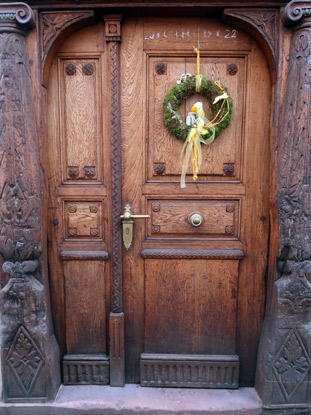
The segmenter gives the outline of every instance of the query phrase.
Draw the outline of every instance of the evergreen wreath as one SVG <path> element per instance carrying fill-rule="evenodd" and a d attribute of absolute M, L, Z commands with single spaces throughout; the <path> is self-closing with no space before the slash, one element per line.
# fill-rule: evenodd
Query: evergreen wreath
<path fill-rule="evenodd" d="M 184 142 L 186 141 L 191 129 L 182 119 L 179 108 L 183 101 L 197 92 L 197 76 L 190 76 L 180 84 L 176 84 L 167 94 L 163 102 L 163 121 L 165 126 L 174 137 Z M 212 120 L 211 123 L 215 129 L 214 132 L 216 139 L 225 128 L 229 126 L 231 119 L 233 105 L 233 101 L 229 97 L 225 100 L 217 100 L 220 94 L 228 89 L 225 87 L 221 87 L 219 83 L 210 80 L 202 76 L 199 91 L 199 93 L 208 99 L 211 110 L 211 114 L 209 118 Z M 213 133 L 209 128 L 207 133 L 204 138 L 208 139 Z"/>

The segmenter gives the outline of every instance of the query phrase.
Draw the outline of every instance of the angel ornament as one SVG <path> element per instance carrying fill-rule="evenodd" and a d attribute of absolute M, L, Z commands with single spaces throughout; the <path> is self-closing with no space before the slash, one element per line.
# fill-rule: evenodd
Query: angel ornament
<path fill-rule="evenodd" d="M 204 124 L 203 116 L 204 118 L 205 116 L 205 112 L 204 114 L 203 106 L 202 102 L 197 102 L 191 107 L 191 111 L 188 114 L 186 118 L 186 125 L 190 127 L 197 127 L 197 125 L 198 123 L 203 121 Z"/>

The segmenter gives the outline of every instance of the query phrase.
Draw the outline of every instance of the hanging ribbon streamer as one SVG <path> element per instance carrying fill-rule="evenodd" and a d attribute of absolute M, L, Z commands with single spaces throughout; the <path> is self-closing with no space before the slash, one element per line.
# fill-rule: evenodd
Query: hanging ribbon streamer
<path fill-rule="evenodd" d="M 196 92 L 200 93 L 201 89 L 202 75 L 200 73 L 200 52 L 198 48 L 194 47 L 193 47 L 195 52 L 197 53 L 197 67 L 196 84 Z"/>
<path fill-rule="evenodd" d="M 216 97 L 213 103 L 214 104 L 221 100 L 223 101 L 218 112 L 210 122 L 205 116 L 201 101 L 197 103 L 191 108 L 191 112 L 187 115 L 187 125 L 192 126 L 186 140 L 181 153 L 181 157 L 183 157 L 181 178 L 180 182 L 181 188 L 186 187 L 185 180 L 188 166 L 191 156 L 193 173 L 193 180 L 197 180 L 199 171 L 202 163 L 202 156 L 201 143 L 207 145 L 212 143 L 215 138 L 215 126 L 222 122 L 224 118 L 228 115 L 230 109 L 229 104 L 228 96 L 219 81 L 214 81 L 215 85 L 219 88 L 222 94 Z M 197 57 L 196 92 L 201 93 L 202 76 L 200 73 L 200 53 L 199 49 L 194 47 Z M 224 113 L 225 106 L 227 104 L 226 112 Z M 204 138 L 207 134 L 209 138 Z"/>
<path fill-rule="evenodd" d="M 198 127 L 192 127 L 187 138 L 185 142 L 181 153 L 181 157 L 185 156 L 184 157 L 182 165 L 182 171 L 180 183 L 182 189 L 186 187 L 185 182 L 187 169 L 189 164 L 190 158 L 191 156 L 192 162 L 193 176 L 193 180 L 197 180 L 199 171 L 202 163 L 202 156 L 201 143 L 205 144 L 209 144 L 214 141 L 215 137 L 215 127 L 211 126 L 209 129 L 211 135 L 208 139 L 204 139 L 204 135 L 206 135 L 208 131 L 204 127 L 204 122 L 199 122 Z M 204 116 L 204 120 L 208 123 L 209 122 Z"/>

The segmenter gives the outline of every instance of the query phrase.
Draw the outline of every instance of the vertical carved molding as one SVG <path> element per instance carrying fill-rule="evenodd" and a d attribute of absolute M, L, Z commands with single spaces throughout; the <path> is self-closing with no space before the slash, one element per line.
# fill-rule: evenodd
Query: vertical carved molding
<path fill-rule="evenodd" d="M 41 233 L 43 192 L 34 108 L 25 37 L 28 29 L 34 28 L 35 24 L 34 14 L 29 6 L 23 3 L 1 3 L 0 8 L 0 252 L 3 261 L 0 285 L 1 351 L 1 364 L 3 380 L 3 397 L 6 402 L 43 402 L 54 399 L 60 384 L 60 368 L 58 347 L 52 329 L 48 298 L 49 293 L 45 270 L 42 264 L 42 237 Z"/>
<path fill-rule="evenodd" d="M 110 347 L 110 356 L 114 356 L 110 360 L 110 382 L 111 386 L 124 386 L 124 320 L 122 298 L 122 248 L 120 216 L 122 207 L 121 204 L 121 120 L 120 116 L 121 112 L 120 99 L 120 53 L 121 31 L 121 15 L 104 15 L 105 27 L 105 35 L 108 48 L 110 75 L 111 111 L 111 146 L 112 150 L 111 165 L 111 183 L 112 225 L 112 310 L 109 321 Z"/>
<path fill-rule="evenodd" d="M 278 138 L 277 157 L 278 212 L 280 239 L 279 257 L 277 261 L 278 267 L 274 277 L 272 298 L 266 312 L 264 327 L 260 343 L 257 370 L 256 388 L 266 407 L 309 407 L 311 402 L 310 361 L 311 363 L 311 334 L 310 329 L 311 307 L 311 235 L 310 230 L 311 208 L 311 170 L 310 157 L 311 135 L 311 11 L 310 2 L 292 1 L 284 8 L 283 23 L 287 26 L 296 26 L 293 35 L 290 54 L 290 61 L 280 134 Z"/>

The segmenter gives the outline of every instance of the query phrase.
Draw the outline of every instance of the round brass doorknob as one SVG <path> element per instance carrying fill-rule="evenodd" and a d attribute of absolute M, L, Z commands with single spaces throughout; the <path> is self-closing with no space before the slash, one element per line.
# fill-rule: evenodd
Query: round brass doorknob
<path fill-rule="evenodd" d="M 202 224 L 203 220 L 203 217 L 201 213 L 197 212 L 193 212 L 189 214 L 188 218 L 188 222 L 194 227 L 198 227 Z"/>

